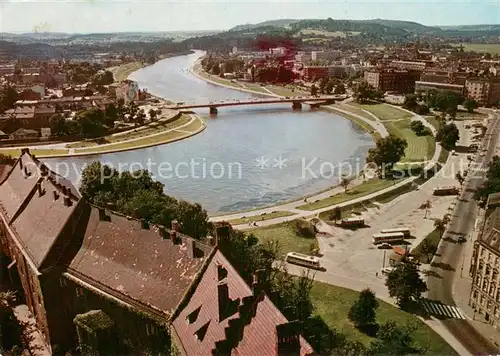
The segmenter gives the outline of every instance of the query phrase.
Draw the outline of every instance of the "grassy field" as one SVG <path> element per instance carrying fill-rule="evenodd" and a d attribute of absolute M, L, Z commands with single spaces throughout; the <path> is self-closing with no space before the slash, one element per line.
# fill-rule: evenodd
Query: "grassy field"
<path fill-rule="evenodd" d="M 292 89 L 285 87 L 274 85 L 267 85 L 266 88 L 275 94 L 282 96 L 290 96 L 288 97 L 303 96 L 308 95 L 308 93 L 296 90 L 296 88 L 293 92 Z"/>
<path fill-rule="evenodd" d="M 456 115 L 456 120 L 483 120 L 488 117 L 488 114 L 483 113 L 476 111 L 471 113 L 464 111 L 458 111 Z"/>
<path fill-rule="evenodd" d="M 88 148 L 80 149 L 76 149 L 74 153 L 96 153 L 110 151 L 118 151 L 132 149 L 142 147 L 158 145 L 167 143 L 181 138 L 187 136 L 186 132 L 178 132 L 180 131 L 173 131 L 165 132 L 165 133 L 153 136 L 145 137 L 144 138 L 132 141 L 113 144 L 102 146 L 97 146 Z M 191 132 L 200 130 L 204 124 L 202 120 L 197 120 L 185 128 L 187 132 L 188 127 Z"/>
<path fill-rule="evenodd" d="M 327 198 L 299 206 L 296 208 L 303 210 L 314 210 L 338 204 L 354 199 L 362 197 L 391 186 L 397 183 L 402 180 L 385 180 L 376 178 L 367 181 L 348 190 L 347 193 L 342 193 L 331 196 Z"/>
<path fill-rule="evenodd" d="M 473 43 L 462 43 L 463 47 L 464 47 L 464 51 L 469 52 L 473 51 L 483 53 L 500 54 L 500 44 L 493 44 Z M 455 47 L 459 47 L 461 45 L 457 44 L 456 43 Z"/>
<path fill-rule="evenodd" d="M 447 161 L 449 156 L 449 151 L 448 151 L 442 147 L 441 146 L 441 151 L 439 156 L 438 158 L 438 162 L 442 164 L 442 165 L 446 164 Z"/>
<path fill-rule="evenodd" d="M 433 116 L 426 116 L 425 118 L 427 122 L 429 122 L 437 131 L 439 128 L 439 123 L 438 119 L 437 119 Z"/>
<path fill-rule="evenodd" d="M 412 115 L 404 111 L 388 105 L 384 104 L 361 104 L 352 102 L 351 105 L 356 106 L 360 108 L 368 111 L 372 113 L 377 116 L 380 120 L 384 121 L 389 120 L 396 120 L 408 118 L 412 118 Z"/>
<path fill-rule="evenodd" d="M 402 160 L 402 162 L 417 162 L 429 160 L 433 157 L 435 149 L 435 139 L 433 135 L 422 136 L 418 136 L 410 129 L 410 120 L 399 120 L 401 121 L 386 122 L 385 125 L 389 133 L 404 139 L 407 141 L 408 145 L 405 151 L 405 156 Z"/>
<path fill-rule="evenodd" d="M 252 221 L 253 222 L 263 221 L 277 218 L 281 217 L 285 217 L 294 215 L 296 214 L 291 212 L 285 211 L 274 211 L 276 212 L 266 213 L 259 215 L 230 220 L 228 222 L 233 225 L 247 224 Z"/>
<path fill-rule="evenodd" d="M 153 123 L 149 125 L 140 127 L 133 131 L 118 135 L 110 135 L 100 138 L 72 143 L 67 145 L 68 148 L 74 148 L 91 147 L 111 143 L 116 143 L 139 138 L 155 134 L 181 126 L 187 123 L 191 120 L 191 116 L 183 113 L 180 117 L 173 121 L 168 123 L 160 122 Z M 181 129 L 189 131 L 189 125 Z"/>
<path fill-rule="evenodd" d="M 144 65 L 144 64 L 140 62 L 132 62 L 119 66 L 114 72 L 114 76 L 116 81 L 119 82 L 126 80 L 129 75 L 133 72 L 145 66 Z"/>
<path fill-rule="evenodd" d="M 356 340 L 368 346 L 372 338 L 356 329 L 347 318 L 348 311 L 353 303 L 357 300 L 359 293 L 351 290 L 318 282 L 314 282 L 311 292 L 311 299 L 315 309 L 314 314 L 320 316 L 325 323 L 333 330 L 337 330 L 346 336 L 350 340 Z M 414 315 L 397 308 L 383 301 L 379 300 L 379 307 L 377 310 L 377 322 L 379 325 L 389 321 L 393 321 L 400 325 L 415 324 L 417 328 L 413 335 L 414 341 L 414 346 L 428 351 L 424 355 L 456 355 L 456 352 L 436 333 L 428 326 L 421 321 Z"/>
<path fill-rule="evenodd" d="M 422 247 L 424 243 L 422 240 L 411 252 L 411 254 L 418 257 L 420 262 L 423 263 L 430 263 L 430 260 L 431 262 L 433 256 L 425 254 L 422 253 Z M 424 240 L 428 240 L 427 241 L 430 245 L 431 246 L 437 250 L 437 247 L 439 243 L 441 238 L 438 231 L 434 230 L 426 236 Z"/>
<path fill-rule="evenodd" d="M 372 200 L 382 204 L 386 204 L 390 202 L 396 198 L 402 195 L 413 191 L 413 188 L 411 183 L 410 183 L 397 188 L 391 191 L 381 195 Z"/>
<path fill-rule="evenodd" d="M 352 115 L 346 114 L 337 110 L 335 106 L 329 105 L 331 106 L 327 106 L 323 107 L 325 109 L 346 118 L 350 120 L 357 125 L 371 134 L 375 141 L 381 138 L 381 136 L 379 132 L 375 130 L 368 124 L 362 120 Z"/>
<path fill-rule="evenodd" d="M 292 222 L 288 222 L 265 227 L 257 228 L 250 231 L 252 233 L 262 242 L 269 240 L 278 240 L 282 253 L 295 252 L 309 254 L 311 249 L 311 244 L 314 248 L 318 248 L 317 239 L 300 237 L 295 232 L 293 220 Z"/>
<path fill-rule="evenodd" d="M 38 157 L 51 156 L 61 156 L 69 154 L 67 149 L 41 149 L 31 148 L 29 153 L 33 154 Z M 2 154 L 10 156 L 16 158 L 20 156 L 21 154 L 21 148 L 17 149 L 0 149 L 0 154 Z"/>

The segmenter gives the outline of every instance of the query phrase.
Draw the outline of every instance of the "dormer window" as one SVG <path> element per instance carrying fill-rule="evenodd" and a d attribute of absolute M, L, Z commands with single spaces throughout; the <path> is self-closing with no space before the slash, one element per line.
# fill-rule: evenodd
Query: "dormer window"
<path fill-rule="evenodd" d="M 199 329 L 195 332 L 195 334 L 199 341 L 203 341 L 208 329 L 210 322 L 209 320 L 206 324 L 205 324 Z"/>

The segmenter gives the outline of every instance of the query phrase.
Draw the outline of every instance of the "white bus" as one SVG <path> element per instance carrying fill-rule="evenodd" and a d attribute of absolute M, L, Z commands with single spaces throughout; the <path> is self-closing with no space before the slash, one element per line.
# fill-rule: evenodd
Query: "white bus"
<path fill-rule="evenodd" d="M 411 237 L 411 233 L 409 228 L 407 227 L 400 227 L 398 228 L 384 229 L 379 232 L 382 234 L 387 234 L 396 233 L 400 232 L 403 233 L 405 238 L 407 238 Z"/>
<path fill-rule="evenodd" d="M 444 196 L 445 195 L 455 195 L 459 193 L 459 189 L 455 186 L 448 186 L 446 187 L 438 187 L 434 189 L 433 194 L 434 195 Z"/>
<path fill-rule="evenodd" d="M 405 236 L 402 232 L 395 232 L 393 233 L 386 233 L 374 234 L 373 237 L 373 244 L 378 245 L 376 244 L 385 243 L 389 243 L 394 242 L 403 241 Z"/>
<path fill-rule="evenodd" d="M 340 225 L 343 226 L 364 226 L 365 224 L 365 222 L 363 218 L 355 217 L 351 217 L 349 218 L 345 218 L 341 220 Z"/>
<path fill-rule="evenodd" d="M 319 259 L 318 257 L 310 256 L 299 253 L 293 252 L 291 252 L 287 254 L 286 258 L 286 262 L 293 264 L 301 265 L 309 268 L 320 269 L 320 264 Z"/>

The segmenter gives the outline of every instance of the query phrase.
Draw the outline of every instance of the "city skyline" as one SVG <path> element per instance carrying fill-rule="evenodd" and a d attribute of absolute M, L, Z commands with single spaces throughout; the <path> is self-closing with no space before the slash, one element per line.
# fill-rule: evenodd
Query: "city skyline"
<path fill-rule="evenodd" d="M 98 0 L 76 1 L 53 0 L 49 1 L 0 0 L 0 32 L 54 32 L 77 33 L 135 32 L 226 30 L 238 25 L 277 19 L 302 19 L 325 18 L 357 20 L 382 18 L 392 20 L 401 20 L 417 22 L 429 26 L 444 26 L 486 24 L 498 24 L 500 17 L 500 3 L 493 1 L 465 1 L 459 2 L 446 0 L 437 3 L 428 1 L 379 1 L 363 2 L 346 0 L 325 2 L 281 1 L 272 0 L 249 2 L 238 1 L 234 2 L 222 1 L 158 1 L 140 2 L 135 0 L 127 1 Z M 266 11 L 260 11 L 259 7 L 265 7 Z"/>

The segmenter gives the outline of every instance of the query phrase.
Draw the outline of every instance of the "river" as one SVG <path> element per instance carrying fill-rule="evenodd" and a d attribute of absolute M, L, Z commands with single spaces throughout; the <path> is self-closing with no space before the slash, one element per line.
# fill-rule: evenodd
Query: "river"
<path fill-rule="evenodd" d="M 199 134 L 184 140 L 165 145 L 132 151 L 96 156 L 46 160 L 49 165 L 78 185 L 82 167 L 96 160 L 109 164 L 121 170 L 151 169 L 157 181 L 164 183 L 166 193 L 180 199 L 200 203 L 211 214 L 249 209 L 271 205 L 308 195 L 327 188 L 338 182 L 339 164 L 344 164 L 343 173 L 349 173 L 346 163 L 355 171 L 361 169 L 368 150 L 374 146 L 371 136 L 348 120 L 334 114 L 318 110 L 312 111 L 305 105 L 302 111 L 292 111 L 291 104 L 266 105 L 220 108 L 216 118 L 209 117 L 207 109 L 196 111 L 207 120 L 207 128 Z M 189 69 L 203 53 L 197 50 L 194 54 L 165 59 L 131 74 L 129 78 L 138 82 L 139 86 L 158 96 L 177 101 L 206 103 L 212 101 L 255 98 L 260 96 L 209 84 L 190 73 Z"/>

